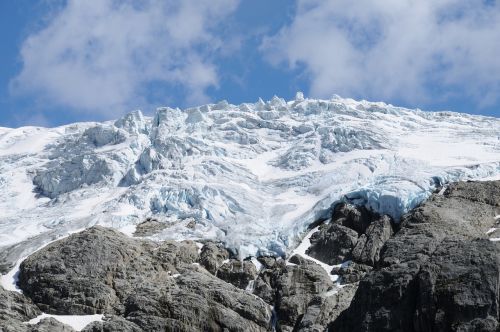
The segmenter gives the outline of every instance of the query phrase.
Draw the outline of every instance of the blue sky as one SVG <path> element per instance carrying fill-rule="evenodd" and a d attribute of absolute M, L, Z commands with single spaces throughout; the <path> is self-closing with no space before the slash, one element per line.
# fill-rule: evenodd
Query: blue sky
<path fill-rule="evenodd" d="M 104 0 L 86 1 L 66 0 L 17 0 L 0 2 L 0 126 L 44 125 L 53 126 L 78 121 L 113 119 L 131 110 L 140 109 L 150 115 L 157 106 L 187 107 L 225 99 L 234 104 L 256 101 L 260 97 L 268 101 L 274 94 L 290 100 L 299 89 L 308 97 L 328 98 L 333 95 L 388 102 L 396 105 L 429 110 L 449 110 L 500 117 L 500 4 L 491 0 L 387 0 L 383 1 L 367 0 L 239 0 L 185 1 L 131 0 L 126 1 Z"/>

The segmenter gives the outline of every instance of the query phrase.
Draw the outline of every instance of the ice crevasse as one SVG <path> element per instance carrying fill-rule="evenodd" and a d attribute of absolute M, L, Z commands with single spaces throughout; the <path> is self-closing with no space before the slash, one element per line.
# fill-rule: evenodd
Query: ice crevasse
<path fill-rule="evenodd" d="M 159 108 L 153 117 L 146 117 L 138 110 L 115 121 L 100 123 L 77 123 L 54 128 L 29 127 L 0 129 L 0 245 L 8 260 L 15 260 L 36 247 L 66 233 L 98 224 L 131 233 L 136 225 L 148 217 L 154 217 L 170 225 L 152 239 L 219 239 L 243 257 L 260 254 L 284 255 L 292 249 L 311 223 L 328 216 L 333 204 L 345 200 L 365 205 L 381 213 L 387 213 L 396 219 L 428 197 L 436 189 L 450 181 L 494 179 L 500 176 L 500 119 L 449 112 L 427 112 L 402 108 L 378 102 L 358 101 L 336 97 L 329 100 L 304 99 L 299 95 L 289 102 L 275 96 L 271 101 L 233 105 L 224 101 L 187 109 Z"/>

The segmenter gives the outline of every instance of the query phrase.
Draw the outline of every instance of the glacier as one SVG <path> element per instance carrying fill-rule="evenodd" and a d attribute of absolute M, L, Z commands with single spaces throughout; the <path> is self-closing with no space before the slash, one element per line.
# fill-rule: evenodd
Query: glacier
<path fill-rule="evenodd" d="M 452 181 L 493 179 L 500 177 L 500 119 L 452 112 L 428 112 L 403 108 L 379 102 L 359 101 L 335 96 L 328 100 L 307 99 L 298 93 L 296 99 L 288 101 L 274 96 L 270 101 L 232 105 L 225 101 L 182 110 L 166 107 L 158 108 L 153 117 L 146 117 L 139 111 L 134 111 L 115 121 L 78 123 L 52 128 L 30 127 L 0 129 L 0 259 L 11 264 L 45 244 L 63 235 L 98 224 L 132 234 L 136 225 L 151 216 L 170 225 L 151 239 L 212 239 L 222 241 L 242 257 L 260 254 L 287 255 L 314 222 L 327 217 L 333 205 L 343 200 L 365 205 L 378 212 L 390 214 L 395 219 L 427 198 L 431 193 Z"/>

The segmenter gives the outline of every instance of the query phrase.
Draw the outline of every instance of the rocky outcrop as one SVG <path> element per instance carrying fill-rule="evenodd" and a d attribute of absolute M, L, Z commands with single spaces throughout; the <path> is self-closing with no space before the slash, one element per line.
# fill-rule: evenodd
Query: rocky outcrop
<path fill-rule="evenodd" d="M 333 292 L 324 294 L 323 296 L 315 296 L 309 303 L 307 308 L 298 325 L 298 331 L 305 332 L 309 332 L 324 331 L 330 321 L 336 319 L 344 310 L 348 308 L 351 302 L 357 288 L 357 284 L 350 284 Z"/>
<path fill-rule="evenodd" d="M 397 226 L 390 218 L 350 204 L 340 203 L 334 210 L 332 219 L 310 237 L 311 245 L 303 256 L 295 255 L 287 260 L 270 256 L 257 257 L 262 266 L 259 272 L 252 260 L 238 260 L 220 243 L 205 241 L 201 249 L 192 241 L 169 241 L 157 242 L 129 237 L 111 229 L 94 227 L 52 243 L 28 257 L 20 266 L 19 284 L 25 295 L 0 289 L 0 332 L 29 332 L 40 331 L 71 332 L 71 328 L 51 319 L 45 319 L 33 326 L 24 323 L 43 312 L 55 314 L 84 314 L 105 313 L 105 320 L 87 325 L 83 332 L 128 331 L 298 331 L 498 331 L 500 310 L 500 242 L 490 241 L 485 233 L 496 224 L 500 210 L 500 182 L 453 184 L 404 216 Z M 341 264 L 330 272 L 338 276 L 341 287 L 332 281 L 329 268 L 317 263 L 312 257 L 328 265 Z M 158 227 L 152 219 L 143 224 L 145 233 Z"/>
<path fill-rule="evenodd" d="M 379 259 L 381 250 L 384 244 L 393 235 L 393 222 L 389 216 L 385 215 L 381 216 L 363 207 L 359 207 L 346 203 L 340 203 L 334 209 L 333 215 L 330 223 L 321 225 L 318 231 L 311 236 L 311 245 L 305 253 L 329 265 L 335 265 L 340 264 L 348 260 L 352 260 L 358 263 L 371 266 L 375 266 Z"/>
<path fill-rule="evenodd" d="M 483 183 L 458 183 L 450 185 L 443 195 L 435 194 L 426 202 L 403 217 L 399 231 L 386 242 L 380 253 L 380 266 L 362 278 L 351 305 L 339 318 L 330 324 L 330 331 L 496 331 L 498 327 L 499 308 L 498 310 L 500 269 L 497 244 L 485 238 L 486 231 L 493 225 L 500 206 L 500 182 Z"/>
<path fill-rule="evenodd" d="M 376 220 L 375 220 L 369 225 L 364 234 L 360 236 L 354 249 L 351 256 L 354 261 L 365 265 L 374 266 L 378 263 L 380 256 L 380 252 L 384 244 L 393 234 L 391 219 L 387 216 L 383 216 Z"/>
<path fill-rule="evenodd" d="M 361 280 L 364 275 L 372 270 L 371 266 L 360 264 L 351 261 L 343 264 L 340 267 L 332 269 L 331 273 L 340 277 L 339 284 L 350 284 L 355 283 Z"/>
<path fill-rule="evenodd" d="M 216 275 L 221 279 L 232 284 L 241 289 L 246 289 L 250 283 L 256 279 L 258 272 L 255 266 L 251 261 L 247 260 L 242 261 L 235 259 L 231 259 L 223 264 L 217 271 Z"/>
<path fill-rule="evenodd" d="M 38 316 L 42 312 L 30 300 L 21 294 L 14 292 L 5 290 L 0 286 L 0 332 L 18 332 L 31 331 L 28 326 L 22 323 Z"/>
<path fill-rule="evenodd" d="M 309 256 L 313 257 L 329 265 L 334 265 L 339 264 L 351 258 L 351 253 L 358 241 L 358 233 L 353 229 L 334 223 L 321 225 L 318 232 L 314 233 L 311 237 L 311 245 L 306 252 Z"/>
<path fill-rule="evenodd" d="M 224 263 L 223 262 L 229 259 L 230 254 L 228 250 L 224 248 L 222 244 L 209 241 L 203 245 L 201 250 L 200 257 L 200 264 L 206 268 L 209 272 L 215 275 L 220 266 Z"/>
<path fill-rule="evenodd" d="M 217 331 L 227 329 L 231 331 L 268 331 L 271 318 L 271 310 L 265 302 L 217 278 L 198 265 L 198 247 L 191 241 L 180 242 L 166 241 L 162 243 L 133 239 L 113 230 L 100 227 L 94 227 L 51 244 L 29 257 L 21 265 L 19 286 L 45 312 L 57 314 L 88 314 L 101 313 L 124 316 L 128 322 L 116 322 L 94 323 L 94 328 L 110 329 L 117 324 L 126 324 L 133 332 L 135 325 L 145 331 L 171 330 L 180 331 L 206 330 Z"/>
<path fill-rule="evenodd" d="M 169 224 L 165 223 L 153 218 L 147 218 L 147 219 L 136 226 L 136 229 L 133 235 L 136 237 L 145 237 L 150 236 L 156 234 L 169 227 Z"/>
<path fill-rule="evenodd" d="M 303 316 L 306 312 L 310 304 L 317 305 L 310 302 L 317 296 L 324 295 L 333 288 L 333 283 L 329 276 L 323 268 L 317 264 L 300 256 L 294 255 L 289 261 L 292 265 L 286 265 L 276 279 L 275 284 L 277 292 L 276 297 L 275 309 L 278 319 L 277 323 L 281 331 L 292 331 L 297 324 L 299 324 Z"/>
<path fill-rule="evenodd" d="M 124 318 L 117 316 L 107 316 L 103 321 L 99 321 L 88 324 L 81 332 L 112 332 L 116 331 L 125 332 L 143 332 L 143 330 L 137 325 L 129 321 Z"/>

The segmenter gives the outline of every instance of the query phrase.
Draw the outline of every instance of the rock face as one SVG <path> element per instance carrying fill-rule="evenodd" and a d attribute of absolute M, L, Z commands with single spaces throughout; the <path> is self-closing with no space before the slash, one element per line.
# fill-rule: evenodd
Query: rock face
<path fill-rule="evenodd" d="M 127 322 L 105 322 L 102 328 L 112 329 L 114 325 L 124 323 L 132 331 L 137 327 L 145 331 L 173 330 L 178 331 L 208 330 L 213 331 L 263 331 L 268 330 L 271 319 L 271 310 L 265 302 L 215 277 L 197 265 L 199 257 L 195 243 L 166 241 L 159 244 L 148 241 L 132 239 L 116 231 L 100 227 L 95 227 L 51 244 L 28 258 L 21 264 L 20 287 L 45 312 L 56 314 L 88 314 L 101 313 L 125 316 Z M 93 329 L 100 328 L 100 323 L 95 323 Z"/>
<path fill-rule="evenodd" d="M 375 266 L 379 259 L 381 250 L 384 244 L 393 234 L 392 225 L 393 223 L 390 217 L 386 215 L 381 216 L 364 208 L 345 203 L 340 203 L 335 207 L 332 218 L 330 223 L 321 225 L 318 232 L 314 233 L 311 237 L 311 245 L 307 251 L 307 254 L 329 265 L 335 265 L 340 264 L 348 260 L 352 260 L 364 265 Z"/>
<path fill-rule="evenodd" d="M 232 284 L 241 289 L 246 289 L 250 283 L 256 279 L 257 275 L 257 271 L 255 266 L 252 262 L 247 260 L 243 261 L 235 259 L 232 259 L 222 265 L 217 271 L 217 277 L 223 280 Z"/>
<path fill-rule="evenodd" d="M 400 230 L 386 242 L 380 253 L 380 266 L 369 273 L 360 281 L 358 289 L 348 310 L 344 311 L 341 316 L 330 324 L 330 331 L 496 331 L 498 327 L 499 278 L 500 274 L 499 255 L 497 244 L 485 238 L 485 233 L 494 223 L 500 209 L 500 182 L 484 183 L 457 183 L 449 186 L 443 195 L 434 195 L 426 202 L 403 217 Z"/>
<path fill-rule="evenodd" d="M 209 272 L 215 275 L 217 271 L 224 261 L 228 259 L 230 255 L 228 251 L 224 248 L 222 244 L 218 243 L 210 242 L 206 242 L 203 246 L 201 250 L 200 257 L 200 264 L 206 268 Z"/>
<path fill-rule="evenodd" d="M 315 296 L 326 293 L 333 288 L 333 284 L 329 276 L 323 268 L 314 262 L 305 259 L 299 256 L 294 256 L 290 259 L 290 263 L 297 264 L 285 266 L 278 277 L 276 281 L 277 294 L 275 308 L 278 318 L 278 325 L 282 331 L 292 331 L 294 327 L 300 320 L 306 311 L 311 301 Z"/>
<path fill-rule="evenodd" d="M 105 313 L 105 320 L 87 325 L 83 332 L 202 331 L 395 331 L 498 331 L 500 310 L 500 242 L 490 241 L 487 236 L 500 219 L 500 181 L 494 182 L 453 184 L 404 216 L 397 226 L 388 216 L 375 214 L 365 208 L 343 203 L 334 208 L 332 219 L 309 238 L 311 245 L 306 252 L 286 259 L 269 256 L 257 257 L 262 266 L 259 272 L 251 260 L 238 260 L 220 243 L 206 241 L 201 249 L 192 241 L 168 241 L 158 242 L 130 237 L 113 230 L 97 226 L 52 243 L 28 257 L 20 266 L 19 285 L 24 294 L 7 291 L 0 287 L 0 332 L 72 332 L 73 329 L 49 317 L 32 326 L 25 323 L 42 312 L 71 315 Z M 154 221 L 148 220 L 140 230 L 146 232 L 157 227 Z M 340 276 L 338 283 L 332 282 L 332 273 Z"/>
<path fill-rule="evenodd" d="M 352 253 L 352 259 L 357 262 L 371 266 L 375 266 L 378 262 L 380 257 L 380 251 L 387 240 L 392 236 L 393 232 L 390 218 L 387 216 L 382 216 L 382 217 L 372 222 L 367 228 L 365 233 L 361 235 Z"/>
<path fill-rule="evenodd" d="M 307 254 L 317 259 L 330 265 L 334 265 L 339 264 L 346 260 L 351 258 L 351 252 L 354 248 L 358 240 L 358 233 L 353 229 L 334 223 L 323 225 L 321 225 L 319 231 L 315 233 L 311 236 L 311 247 L 307 250 Z"/>

